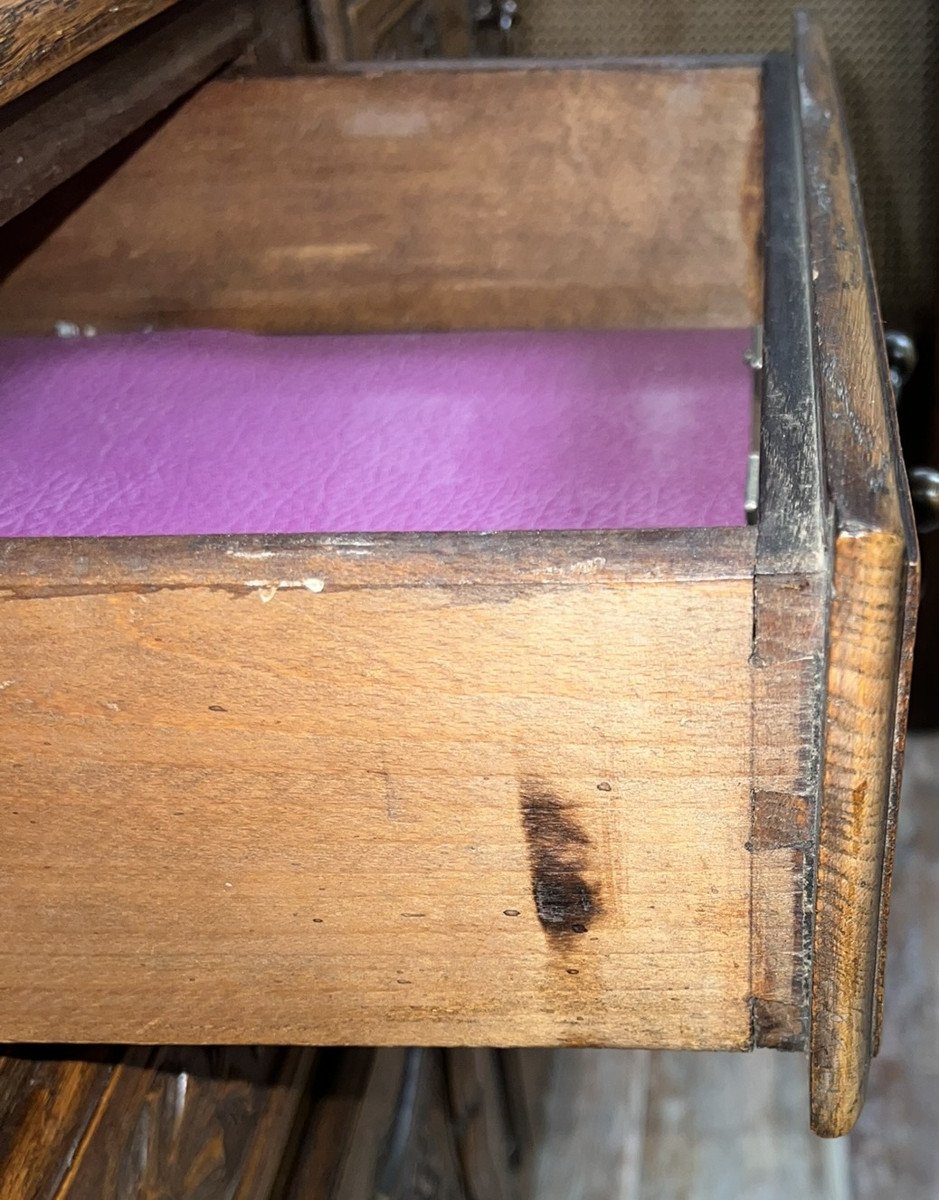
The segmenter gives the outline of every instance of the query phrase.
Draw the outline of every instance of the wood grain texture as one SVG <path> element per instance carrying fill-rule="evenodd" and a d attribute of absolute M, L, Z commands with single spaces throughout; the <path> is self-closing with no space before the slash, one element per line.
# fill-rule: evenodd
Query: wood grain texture
<path fill-rule="evenodd" d="M 11 1200 L 54 1200 L 71 1163 L 106 1096 L 111 1077 L 120 1059 L 120 1048 L 100 1048 L 100 1052 L 72 1058 L 53 1047 L 46 1050 L 25 1046 L 7 1049 L 0 1059 L 0 1193 Z"/>
<path fill-rule="evenodd" d="M 894 405 L 887 378 L 885 352 L 855 178 L 827 51 L 819 32 L 800 17 L 796 28 L 815 314 L 817 378 L 824 424 L 825 464 L 834 517 L 824 760 L 818 841 L 811 1027 L 812 1127 L 826 1136 L 847 1133 L 861 1108 L 874 1035 L 879 945 L 888 888 L 890 823 L 895 817 L 905 704 L 897 698 L 909 682 L 899 663 L 908 653 L 917 577 L 915 538 L 899 454 Z"/>
<path fill-rule="evenodd" d="M 0 4 L 0 104 L 5 103 L 71 65 L 93 51 L 169 7 L 173 0 L 72 0 L 68 4 L 57 0 L 3 0 Z"/>
<path fill-rule="evenodd" d="M 0 329 L 46 333 L 61 318 L 107 330 L 195 325 L 283 332 L 417 329 L 747 325 L 757 319 L 761 284 L 757 242 L 761 207 L 759 72 L 750 66 L 693 70 L 519 69 L 507 71 L 424 71 L 214 81 L 202 89 L 8 277 L 0 293 Z"/>
<path fill-rule="evenodd" d="M 904 592 L 901 597 L 901 626 L 895 707 L 894 740 L 888 801 L 887 826 L 877 944 L 872 1042 L 872 1055 L 878 1054 L 882 1034 L 886 968 L 888 927 L 899 814 L 899 806 L 905 757 L 907 724 L 911 692 L 914 650 L 919 613 L 921 581 L 918 547 L 914 544 L 911 554 L 908 542 Z"/>
<path fill-rule="evenodd" d="M 897 660 L 905 546 L 902 538 L 890 533 L 841 534 L 836 539 L 829 631 L 825 744 L 818 843 L 812 1002 L 811 1059 L 812 1121 L 817 1133 L 837 1137 L 849 1131 L 861 1110 L 871 1049 L 875 974 L 895 711 Z"/>
<path fill-rule="evenodd" d="M 754 593 L 752 796 L 751 862 L 752 866 L 752 981 L 755 1044 L 784 1049 L 802 1049 L 806 1039 L 811 958 L 812 872 L 820 763 L 821 699 L 825 651 L 825 580 L 823 576 L 765 576 L 757 574 Z"/>
<path fill-rule="evenodd" d="M 343 545 L 287 558 L 213 553 L 225 566 L 200 578 L 150 572 L 116 585 L 69 585 L 105 547 L 73 541 L 57 588 L 3 579 L 4 687 L 0 691 L 4 805 L 0 861 L 0 1032 L 17 1039 L 514 1044 L 589 1043 L 745 1047 L 749 1042 L 750 675 L 753 558 L 740 578 L 679 579 L 708 569 L 689 555 L 637 580 L 601 555 L 559 562 L 563 538 L 537 569 L 502 560 L 479 537 L 477 557 L 451 561 L 436 580 L 418 555 L 398 569 L 363 545 Z"/>
<path fill-rule="evenodd" d="M 11 218 L 153 117 L 243 51 L 250 41 L 254 19 L 250 7 L 227 0 L 209 0 L 199 4 L 182 4 L 0 110 L 0 223 Z"/>
<path fill-rule="evenodd" d="M 815 386 L 808 248 L 796 82 L 789 57 L 771 55 L 764 65 L 764 287 L 762 369 L 760 373 L 760 472 L 757 558 L 754 588 L 752 818 L 752 985 L 755 1044 L 796 1049 L 805 1043 L 811 954 L 812 884 L 822 721 L 827 577 L 825 538 L 827 519 L 821 456 L 821 420 Z"/>
<path fill-rule="evenodd" d="M 313 1051 L 282 1048 L 212 1048 L 146 1047 L 123 1051 L 117 1046 L 68 1058 L 60 1049 L 45 1055 L 23 1046 L 0 1059 L 0 1193 L 10 1200 L 113 1200 L 130 1195 L 142 1200 L 210 1200 L 223 1195 L 231 1200 L 268 1200 L 310 1073 Z"/>

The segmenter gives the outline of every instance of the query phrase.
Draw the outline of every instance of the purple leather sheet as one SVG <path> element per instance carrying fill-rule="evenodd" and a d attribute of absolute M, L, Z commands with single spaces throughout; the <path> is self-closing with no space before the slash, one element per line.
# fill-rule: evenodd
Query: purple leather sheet
<path fill-rule="evenodd" d="M 0 339 L 0 536 L 30 536 L 571 529 L 742 525 L 752 379 L 743 359 L 750 333 L 739 330 L 438 334 L 279 338 L 203 331 L 55 339 Z"/>

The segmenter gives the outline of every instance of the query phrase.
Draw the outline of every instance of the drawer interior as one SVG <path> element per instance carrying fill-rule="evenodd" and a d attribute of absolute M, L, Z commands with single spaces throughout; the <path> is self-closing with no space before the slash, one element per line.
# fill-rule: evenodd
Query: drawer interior
<path fill-rule="evenodd" d="M 758 71 L 744 66 L 684 68 L 652 66 L 647 69 L 419 70 L 222 80 L 204 86 L 167 118 L 99 161 L 14 222 L 0 302 L 5 401 L 0 432 L 13 467 L 0 486 L 0 536 L 34 536 L 650 528 L 742 525 L 754 379 L 744 360 L 759 313 L 761 173 Z"/>

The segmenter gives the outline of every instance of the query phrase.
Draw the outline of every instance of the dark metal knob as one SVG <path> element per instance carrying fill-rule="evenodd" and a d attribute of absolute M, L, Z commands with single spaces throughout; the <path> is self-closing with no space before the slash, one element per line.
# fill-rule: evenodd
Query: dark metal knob
<path fill-rule="evenodd" d="M 896 401 L 899 402 L 903 387 L 912 375 L 917 363 L 917 354 L 914 342 L 907 334 L 897 330 L 886 330 L 884 334 L 890 371 L 890 378 Z"/>
<path fill-rule="evenodd" d="M 918 530 L 924 534 L 939 529 L 939 469 L 927 466 L 915 466 L 910 468 L 908 473 L 911 496 Z"/>

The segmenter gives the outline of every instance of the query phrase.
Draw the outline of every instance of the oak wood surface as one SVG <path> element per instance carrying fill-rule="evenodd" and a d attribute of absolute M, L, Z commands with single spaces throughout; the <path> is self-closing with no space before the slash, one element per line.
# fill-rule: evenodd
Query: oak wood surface
<path fill-rule="evenodd" d="M 3 0 L 0 4 L 0 103 L 5 103 L 64 69 L 93 51 L 169 7 L 174 0 L 76 0 L 68 4 L 58 0 Z"/>
<path fill-rule="evenodd" d="M 125 580 L 77 582 L 102 544 L 71 542 L 58 588 L 4 578 L 3 787 L 9 799 L 0 848 L 0 1033 L 18 1039 L 514 1044 L 585 1043 L 743 1047 L 749 1043 L 750 644 L 752 620 L 752 540 L 740 529 L 738 577 L 707 579 L 708 559 L 652 560 L 638 579 L 602 554 L 563 557 L 560 538 L 539 567 L 486 551 L 445 562 L 436 578 L 421 554 L 387 558 L 347 542 L 292 556 L 211 549 L 224 568 L 195 578 L 133 570 L 134 542 L 126 544 Z M 10 542 L 8 559 L 29 552 Z"/>
<path fill-rule="evenodd" d="M 905 706 L 898 704 L 898 670 L 912 640 L 911 613 L 915 610 L 916 548 L 899 454 L 893 401 L 887 378 L 883 340 L 853 168 L 825 46 L 818 30 L 799 18 L 797 43 L 815 315 L 817 379 L 824 425 L 826 471 L 834 522 L 824 755 L 818 840 L 811 1020 L 811 1087 L 813 1128 L 826 1136 L 847 1133 L 860 1111 L 875 1034 L 879 943 L 889 887 L 889 824 L 895 817 Z M 900 674 L 900 694 L 909 682 L 905 671 Z"/>
<path fill-rule="evenodd" d="M 7 1048 L 7 1057 L 0 1057 L 0 1192 L 6 1200 L 112 1200 L 129 1195 L 144 1200 L 171 1197 L 175 1200 L 268 1200 L 310 1073 L 313 1052 L 286 1048 L 100 1047 L 88 1052 L 58 1047 L 45 1053 L 29 1046 Z"/>
<path fill-rule="evenodd" d="M 203 0 L 199 3 L 184 3 L 42 85 L 0 111 L 0 222 L 8 220 L 107 150 L 243 51 L 250 41 L 253 25 L 253 11 L 246 5 L 224 0 Z"/>
<path fill-rule="evenodd" d="M 635 70 L 519 69 L 504 71 L 402 71 L 211 82 L 190 100 L 10 274 L 0 292 L 0 329 L 47 333 L 59 319 L 106 329 L 203 325 L 281 332 L 416 329 L 746 325 L 756 320 L 761 286 L 758 247 L 761 199 L 759 72 L 755 67 Z"/>

